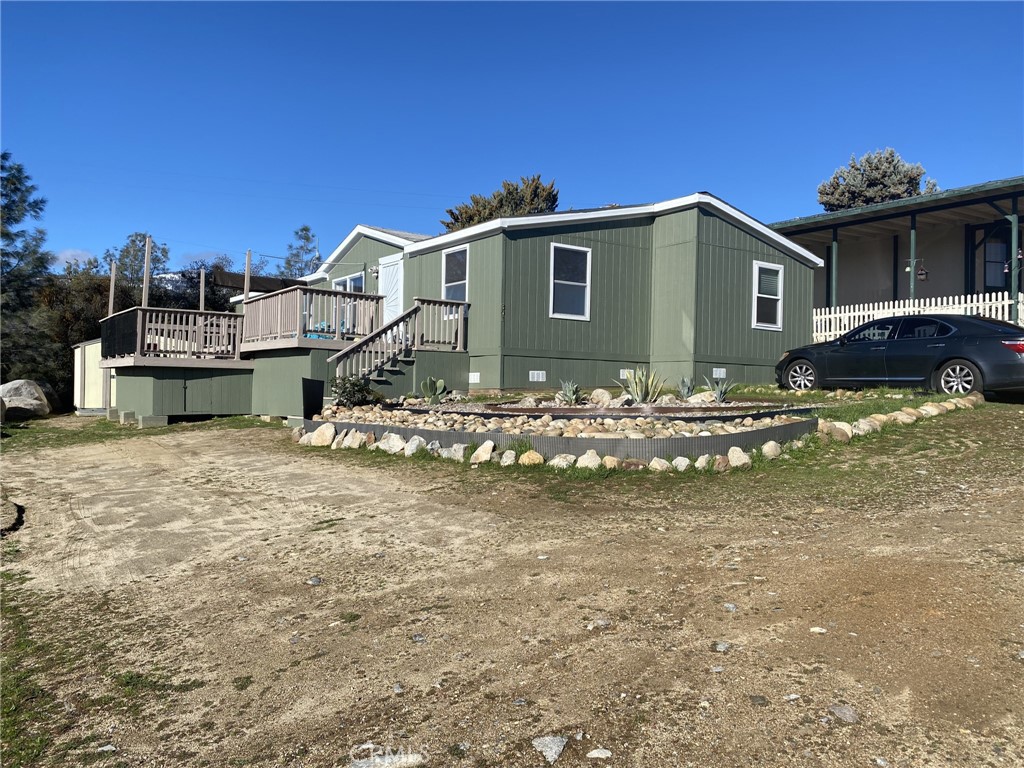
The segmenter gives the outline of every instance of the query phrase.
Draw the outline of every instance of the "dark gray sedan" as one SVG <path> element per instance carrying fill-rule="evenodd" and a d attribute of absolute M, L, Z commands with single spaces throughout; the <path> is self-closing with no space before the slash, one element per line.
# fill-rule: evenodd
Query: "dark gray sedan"
<path fill-rule="evenodd" d="M 776 378 L 780 386 L 795 390 L 836 387 L 860 388 L 874 386 L 914 386 L 932 389 L 950 395 L 961 395 L 973 391 L 1024 391 L 1024 328 L 1001 320 L 953 315 L 916 315 L 880 319 L 865 324 L 832 341 L 809 345 L 786 352 L 776 365 Z"/>

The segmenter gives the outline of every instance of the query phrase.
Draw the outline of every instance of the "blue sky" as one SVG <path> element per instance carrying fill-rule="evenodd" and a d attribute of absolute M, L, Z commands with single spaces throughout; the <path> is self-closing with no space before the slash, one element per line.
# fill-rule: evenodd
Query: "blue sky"
<path fill-rule="evenodd" d="M 173 265 L 224 252 L 241 264 L 245 250 L 282 257 L 295 229 L 306 223 L 319 235 L 324 256 L 358 223 L 437 234 L 446 208 L 499 187 L 501 180 L 539 173 L 560 189 L 560 209 L 652 202 L 707 190 L 765 223 L 820 212 L 815 187 L 850 157 L 892 145 L 908 162 L 920 162 L 943 189 L 1024 174 L 1024 3 L 375 3 L 72 3 L 2 2 L 2 146 L 23 164 L 49 202 L 44 220 L 49 248 L 60 255 L 101 254 L 135 231 L 148 231 L 170 247 Z"/>

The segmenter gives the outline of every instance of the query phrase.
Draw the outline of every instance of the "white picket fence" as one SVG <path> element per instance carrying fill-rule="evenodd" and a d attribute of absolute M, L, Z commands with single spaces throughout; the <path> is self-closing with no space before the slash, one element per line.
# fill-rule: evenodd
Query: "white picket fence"
<path fill-rule="evenodd" d="M 892 301 L 813 309 L 813 342 L 828 341 L 862 324 L 878 318 L 936 313 L 970 315 L 977 315 L 1011 321 L 1014 301 L 1006 291 L 984 294 Z M 1017 293 L 1018 318 L 1024 319 L 1024 293 Z"/>

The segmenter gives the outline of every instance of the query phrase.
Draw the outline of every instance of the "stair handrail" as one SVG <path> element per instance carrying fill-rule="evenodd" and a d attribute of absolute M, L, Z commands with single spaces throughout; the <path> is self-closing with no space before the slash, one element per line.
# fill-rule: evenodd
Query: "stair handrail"
<path fill-rule="evenodd" d="M 421 310 L 420 305 L 415 305 L 387 323 L 381 326 L 381 327 L 351 344 L 347 347 L 327 358 L 327 362 L 332 362 L 340 358 L 346 357 L 369 345 L 396 327 L 403 322 L 409 319 Z"/>

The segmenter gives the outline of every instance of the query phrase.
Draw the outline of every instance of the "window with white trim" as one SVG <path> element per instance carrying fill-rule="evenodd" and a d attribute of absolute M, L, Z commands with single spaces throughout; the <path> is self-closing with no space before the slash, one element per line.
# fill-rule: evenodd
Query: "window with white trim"
<path fill-rule="evenodd" d="M 757 329 L 772 330 L 782 330 L 783 288 L 783 280 L 784 270 L 783 266 L 759 261 L 753 261 L 753 272 L 752 327 Z"/>
<path fill-rule="evenodd" d="M 552 243 L 550 259 L 550 290 L 549 317 L 589 321 L 590 315 L 591 249 Z"/>
<path fill-rule="evenodd" d="M 461 247 L 456 249 L 447 250 L 442 253 L 442 295 L 445 300 L 467 302 L 468 288 L 468 247 Z"/>
<path fill-rule="evenodd" d="M 339 291 L 357 293 L 364 293 L 364 274 L 360 272 L 333 280 L 334 289 Z"/>

